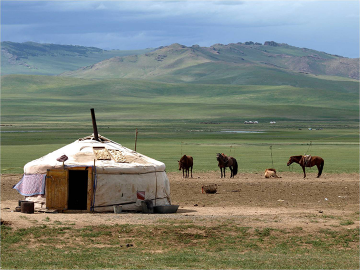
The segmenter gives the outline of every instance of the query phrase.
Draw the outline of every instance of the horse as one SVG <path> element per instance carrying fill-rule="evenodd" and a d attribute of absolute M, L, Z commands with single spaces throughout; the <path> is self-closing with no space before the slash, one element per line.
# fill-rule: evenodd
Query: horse
<path fill-rule="evenodd" d="M 193 166 L 193 157 L 185 155 L 178 161 L 179 165 L 179 170 L 183 169 L 183 179 L 184 177 L 184 169 L 186 172 L 185 178 L 188 178 L 189 176 L 189 169 L 191 169 L 191 178 L 193 178 L 192 172 Z"/>
<path fill-rule="evenodd" d="M 270 177 L 277 178 L 282 178 L 278 176 L 277 177 L 276 170 L 272 168 L 268 168 L 270 169 L 266 169 L 264 175 L 265 178 L 272 178 Z"/>
<path fill-rule="evenodd" d="M 304 174 L 304 178 L 306 177 L 305 168 L 306 167 L 312 167 L 316 165 L 318 169 L 318 173 L 317 177 L 318 179 L 321 175 L 323 170 L 324 165 L 324 161 L 321 157 L 317 156 L 304 156 L 301 155 L 297 156 L 291 156 L 288 161 L 287 166 L 290 166 L 293 162 L 297 163 L 302 167 Z"/>
<path fill-rule="evenodd" d="M 237 174 L 238 170 L 238 164 L 235 158 L 233 157 L 227 156 L 223 153 L 217 153 L 218 168 L 219 166 L 221 173 L 221 178 L 222 178 L 224 174 L 224 179 L 225 177 L 225 171 L 226 167 L 229 167 L 231 174 L 230 178 L 232 178 Z"/>

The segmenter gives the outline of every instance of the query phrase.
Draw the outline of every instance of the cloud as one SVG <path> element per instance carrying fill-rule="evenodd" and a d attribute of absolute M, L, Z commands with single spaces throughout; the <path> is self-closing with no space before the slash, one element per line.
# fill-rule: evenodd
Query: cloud
<path fill-rule="evenodd" d="M 27 1 L 23 2 L 13 1 L 2 1 L 2 40 L 21 41 L 21 34 L 28 40 L 38 41 L 43 40 L 56 44 L 59 40 L 63 43 L 124 49 L 139 48 L 159 46 L 177 42 L 186 45 L 198 44 L 204 46 L 208 46 L 217 43 L 226 43 L 252 40 L 260 42 L 271 40 L 312 48 L 321 44 L 323 51 L 327 51 L 326 44 L 337 44 L 338 47 L 345 42 L 351 45 L 358 56 L 359 41 L 354 42 L 353 36 L 358 37 L 359 27 L 359 3 L 354 1 L 290 1 L 269 0 L 265 1 Z"/>

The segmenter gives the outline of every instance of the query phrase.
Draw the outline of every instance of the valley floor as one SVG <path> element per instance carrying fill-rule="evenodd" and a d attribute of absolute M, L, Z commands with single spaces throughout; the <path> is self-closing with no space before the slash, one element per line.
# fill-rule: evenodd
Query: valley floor
<path fill-rule="evenodd" d="M 239 226 L 285 229 L 300 228 L 305 232 L 317 231 L 328 228 L 334 230 L 346 228 L 353 229 L 359 227 L 359 174 L 325 174 L 316 179 L 316 173 L 310 173 L 305 180 L 300 173 L 280 173 L 281 178 L 265 179 L 262 174 L 249 174 L 241 173 L 233 179 L 227 178 L 220 179 L 220 172 L 194 173 L 192 178 L 183 179 L 181 173 L 167 173 L 170 181 L 172 204 L 180 205 L 178 212 L 174 214 L 158 214 L 124 213 L 120 214 L 108 213 L 74 214 L 50 214 L 46 213 L 23 214 L 14 210 L 22 196 L 11 188 L 20 180 L 21 174 L 2 175 L 1 184 L 1 210 L 2 220 L 14 228 L 22 228 L 46 224 L 53 223 L 72 224 L 76 227 L 94 226 L 102 224 L 110 225 L 117 224 L 156 224 L 164 220 L 177 222 L 188 221 L 198 224 L 211 226 L 217 223 L 228 221 Z M 201 194 L 201 187 L 208 184 L 218 184 L 217 194 Z"/>

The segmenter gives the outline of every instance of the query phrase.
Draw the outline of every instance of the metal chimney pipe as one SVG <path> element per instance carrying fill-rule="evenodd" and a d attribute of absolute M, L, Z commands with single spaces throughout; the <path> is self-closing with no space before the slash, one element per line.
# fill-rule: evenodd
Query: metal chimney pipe
<path fill-rule="evenodd" d="M 98 134 L 97 126 L 95 116 L 94 108 L 89 109 L 91 110 L 92 123 L 93 125 L 94 137 L 96 141 L 99 141 Z"/>

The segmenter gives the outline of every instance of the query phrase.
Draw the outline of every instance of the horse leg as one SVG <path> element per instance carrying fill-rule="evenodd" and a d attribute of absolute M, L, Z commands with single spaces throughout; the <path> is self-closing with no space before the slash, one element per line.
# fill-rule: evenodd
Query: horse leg
<path fill-rule="evenodd" d="M 223 176 L 223 172 L 221 167 L 220 166 L 221 175 L 221 179 Z"/>
<path fill-rule="evenodd" d="M 193 178 L 192 171 L 193 167 L 190 167 L 191 171 L 191 178 Z"/>
<path fill-rule="evenodd" d="M 303 165 L 302 167 L 304 175 L 304 180 L 306 178 L 305 167 Z"/>
<path fill-rule="evenodd" d="M 321 176 L 324 166 L 324 161 L 322 161 L 320 167 L 319 178 Z"/>
<path fill-rule="evenodd" d="M 231 174 L 230 178 L 233 178 L 233 170 L 231 166 L 229 168 L 231 172 Z"/>
<path fill-rule="evenodd" d="M 183 176 L 184 179 L 184 168 L 182 168 Z"/>
<path fill-rule="evenodd" d="M 319 178 L 321 176 L 323 168 L 323 163 L 319 164 L 321 165 L 317 165 L 318 170 L 318 174 L 317 178 Z"/>
<path fill-rule="evenodd" d="M 189 178 L 189 168 L 187 168 L 186 171 L 186 178 Z"/>

